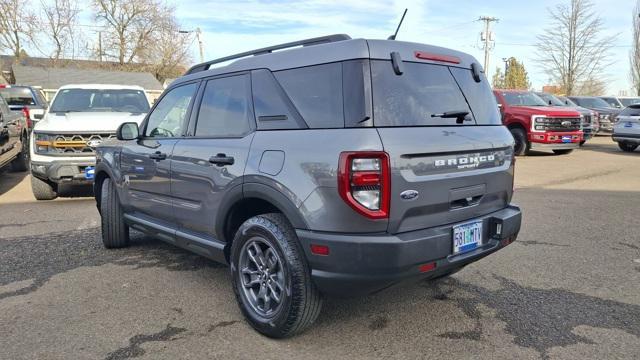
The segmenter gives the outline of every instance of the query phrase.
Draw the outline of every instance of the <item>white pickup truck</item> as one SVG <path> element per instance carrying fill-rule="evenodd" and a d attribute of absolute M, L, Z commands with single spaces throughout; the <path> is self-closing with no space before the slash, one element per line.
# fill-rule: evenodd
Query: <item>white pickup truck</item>
<path fill-rule="evenodd" d="M 140 125 L 149 109 L 149 101 L 143 88 L 136 86 L 89 84 L 67 85 L 59 89 L 43 119 L 35 125 L 30 146 L 31 166 L 31 183 L 34 196 L 39 200 L 50 200 L 56 198 L 59 183 L 91 185 L 93 178 L 93 171 L 95 164 L 95 156 L 94 149 L 105 139 L 114 138 L 118 126 L 125 122 L 136 122 Z"/>

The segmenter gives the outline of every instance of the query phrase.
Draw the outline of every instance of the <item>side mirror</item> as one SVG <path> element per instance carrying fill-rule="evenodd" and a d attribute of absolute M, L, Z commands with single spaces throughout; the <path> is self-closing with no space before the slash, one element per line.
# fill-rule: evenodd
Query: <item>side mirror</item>
<path fill-rule="evenodd" d="M 548 102 L 549 105 L 553 105 L 552 101 L 550 99 Z"/>
<path fill-rule="evenodd" d="M 128 122 L 120 125 L 117 129 L 116 136 L 118 140 L 125 140 L 125 141 L 138 139 L 140 137 L 138 124 L 134 122 Z"/>

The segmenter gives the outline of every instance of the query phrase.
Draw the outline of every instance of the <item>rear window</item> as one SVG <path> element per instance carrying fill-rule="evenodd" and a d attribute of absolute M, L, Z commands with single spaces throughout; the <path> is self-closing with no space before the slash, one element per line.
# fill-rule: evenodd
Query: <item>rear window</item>
<path fill-rule="evenodd" d="M 5 100 L 9 106 L 21 106 L 36 105 L 32 92 L 29 88 L 19 87 L 13 88 L 4 88 L 0 89 L 0 94 Z"/>
<path fill-rule="evenodd" d="M 628 107 L 621 111 L 622 112 L 618 115 L 621 116 L 640 116 L 640 104 L 636 104 L 638 105 L 633 105 Z"/>
<path fill-rule="evenodd" d="M 463 124 L 468 125 L 478 124 L 487 125 L 500 125 L 497 104 L 485 79 L 479 83 L 475 83 L 470 69 L 451 68 L 447 66 L 407 62 L 403 63 L 404 71 L 402 75 L 395 75 L 391 61 L 376 60 L 371 62 L 371 68 L 373 88 L 373 97 L 374 119 L 375 126 L 385 127 L 458 125 L 455 118 L 445 118 L 439 117 L 446 112 L 468 112 L 467 119 Z"/>

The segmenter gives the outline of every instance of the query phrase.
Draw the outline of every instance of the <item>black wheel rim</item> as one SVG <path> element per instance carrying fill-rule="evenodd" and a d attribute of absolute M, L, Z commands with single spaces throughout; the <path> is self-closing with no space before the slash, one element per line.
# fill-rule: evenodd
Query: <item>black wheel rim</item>
<path fill-rule="evenodd" d="M 246 242 L 241 250 L 239 262 L 239 274 L 241 291 L 245 300 L 252 309 L 260 316 L 268 318 L 273 316 L 278 313 L 284 301 L 286 295 L 285 290 L 285 284 L 286 274 L 280 258 L 277 252 L 265 239 L 258 237 L 253 237 Z"/>
<path fill-rule="evenodd" d="M 522 153 L 523 149 L 525 145 L 520 136 L 514 136 L 515 143 L 514 146 L 514 151 L 518 154 Z"/>

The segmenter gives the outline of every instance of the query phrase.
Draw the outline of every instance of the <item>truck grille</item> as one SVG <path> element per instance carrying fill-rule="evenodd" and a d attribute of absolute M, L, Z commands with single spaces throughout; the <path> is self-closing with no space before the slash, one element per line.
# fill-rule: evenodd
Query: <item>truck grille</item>
<path fill-rule="evenodd" d="M 546 118 L 536 118 L 535 129 L 539 131 L 550 131 L 561 132 L 576 131 L 580 130 L 581 126 L 581 118 L 552 118 L 548 117 Z"/>
<path fill-rule="evenodd" d="M 67 154 L 71 155 L 76 154 L 94 154 L 94 149 L 89 145 L 96 146 L 104 140 L 116 138 L 116 135 L 112 133 L 107 133 L 105 134 L 61 134 L 53 135 L 52 144 L 53 152 L 60 154 Z"/>

